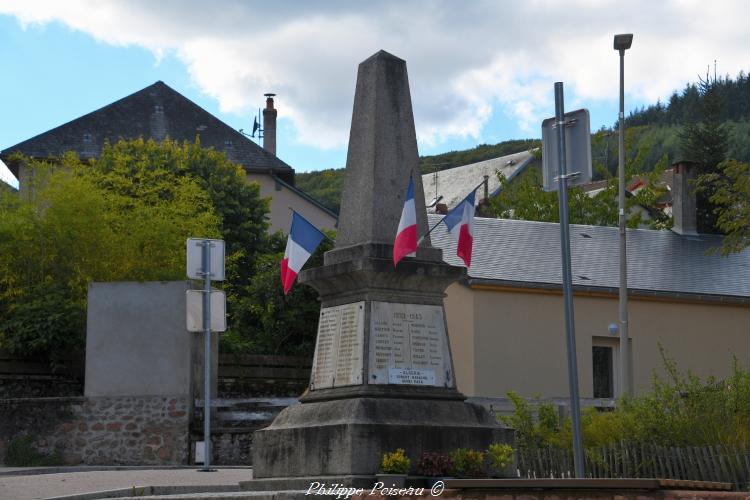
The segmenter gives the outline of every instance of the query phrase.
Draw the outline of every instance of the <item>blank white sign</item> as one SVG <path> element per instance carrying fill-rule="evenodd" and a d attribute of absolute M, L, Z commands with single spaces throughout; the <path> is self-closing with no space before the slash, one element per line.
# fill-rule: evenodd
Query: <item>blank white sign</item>
<path fill-rule="evenodd" d="M 204 241 L 208 241 L 211 243 L 210 254 L 210 264 L 211 280 L 218 281 L 223 281 L 225 278 L 225 248 L 223 240 L 192 238 L 187 239 L 187 276 L 191 279 L 204 279 L 203 270 L 203 249 Z"/>
<path fill-rule="evenodd" d="M 191 332 L 203 332 L 203 298 L 204 292 L 199 290 L 189 290 L 186 292 L 187 330 Z M 226 331 L 226 300 L 224 291 L 218 290 L 211 290 L 211 330 L 217 332 L 222 332 Z"/>

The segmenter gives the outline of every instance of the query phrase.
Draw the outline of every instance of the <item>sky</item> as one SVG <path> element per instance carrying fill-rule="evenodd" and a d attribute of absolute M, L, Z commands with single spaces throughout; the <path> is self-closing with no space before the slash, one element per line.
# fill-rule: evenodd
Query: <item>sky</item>
<path fill-rule="evenodd" d="M 300 172 L 344 167 L 358 63 L 382 49 L 406 60 L 420 154 L 433 154 L 515 138 L 539 138 L 542 120 L 554 114 L 554 81 L 565 82 L 565 109 L 589 108 L 592 130 L 616 123 L 618 110 L 619 58 L 611 43 L 615 33 L 634 33 L 633 45 L 625 57 L 626 111 L 667 99 L 716 63 L 719 74 L 733 76 L 749 67 L 750 33 L 745 26 L 749 9 L 743 1 L 632 1 L 579 0 L 473 1 L 437 0 L 323 1 L 185 0 L 0 0 L 0 151 L 103 106 L 161 80 L 235 128 L 250 130 L 265 92 L 275 92 L 278 114 L 277 155 Z M 14 184 L 10 174 L 0 164 L 0 177 Z"/>

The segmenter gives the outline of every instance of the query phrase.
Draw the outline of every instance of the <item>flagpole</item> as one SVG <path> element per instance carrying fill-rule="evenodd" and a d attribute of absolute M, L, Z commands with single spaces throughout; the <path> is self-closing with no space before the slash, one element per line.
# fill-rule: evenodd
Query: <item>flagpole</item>
<path fill-rule="evenodd" d="M 430 228 L 428 232 L 419 239 L 417 243 L 417 246 L 421 245 L 425 238 L 430 235 L 433 230 L 440 224 L 447 215 L 447 213 L 443 218 Z M 462 201 L 466 199 L 470 194 L 474 192 L 478 189 L 484 184 L 488 183 L 488 179 L 485 179 L 478 185 L 470 191 L 467 195 Z"/>

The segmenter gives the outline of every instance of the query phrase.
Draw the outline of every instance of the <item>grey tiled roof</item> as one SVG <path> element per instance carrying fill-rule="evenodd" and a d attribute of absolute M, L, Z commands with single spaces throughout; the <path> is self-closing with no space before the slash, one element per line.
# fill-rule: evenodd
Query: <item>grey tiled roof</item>
<path fill-rule="evenodd" d="M 484 175 L 488 175 L 489 193 L 491 197 L 497 195 L 499 188 L 498 171 L 504 174 L 506 178 L 511 179 L 525 168 L 533 158 L 531 152 L 521 152 L 472 164 L 452 168 L 433 173 L 426 174 L 422 176 L 426 204 L 430 204 L 430 200 L 434 199 L 436 194 L 443 197 L 440 203 L 446 204 L 451 210 L 466 197 L 471 189 L 475 187 L 483 181 Z M 483 195 L 481 189 L 476 199 L 477 203 L 482 199 Z M 432 213 L 435 209 L 427 209 Z"/>
<path fill-rule="evenodd" d="M 750 299 L 750 249 L 726 257 L 707 253 L 709 249 L 720 245 L 722 237 L 709 235 L 693 237 L 677 235 L 671 231 L 639 230 L 627 232 L 628 284 L 629 290 L 649 294 L 658 294 L 694 296 L 698 295 L 716 299 L 727 298 Z M 476 218 L 472 264 L 469 273 L 470 280 L 477 282 L 491 282 L 500 284 L 544 287 L 550 285 L 559 288 L 562 280 L 559 224 L 553 223 L 499 219 Z M 619 285 L 618 251 L 619 247 L 618 228 L 580 225 L 570 225 L 573 286 L 595 289 L 616 289 Z M 433 244 L 443 249 L 445 262 L 462 266 L 462 262 L 455 254 L 455 243 L 441 223 L 431 234 Z M 430 227 L 439 220 L 441 216 L 429 215 Z"/>
<path fill-rule="evenodd" d="M 289 182 L 293 182 L 293 168 L 208 112 L 159 80 L 150 86 L 90 113 L 3 150 L 2 158 L 17 151 L 29 156 L 39 158 L 54 158 L 68 151 L 76 151 L 82 159 L 98 157 L 105 141 L 116 142 L 119 138 L 132 139 L 140 137 L 160 141 L 168 137 L 181 142 L 185 140 L 192 142 L 199 135 L 202 146 L 225 152 L 228 158 L 250 170 L 271 171 Z"/>

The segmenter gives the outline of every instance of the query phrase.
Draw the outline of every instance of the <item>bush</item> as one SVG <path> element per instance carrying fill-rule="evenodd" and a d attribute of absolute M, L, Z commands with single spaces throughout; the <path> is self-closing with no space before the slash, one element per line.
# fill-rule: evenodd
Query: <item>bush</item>
<path fill-rule="evenodd" d="M 424 452 L 417 465 L 417 471 L 420 475 L 434 477 L 446 476 L 450 475 L 453 469 L 453 464 L 451 459 L 448 455 L 432 452 Z"/>
<path fill-rule="evenodd" d="M 499 474 L 504 472 L 507 467 L 513 462 L 514 449 L 509 445 L 504 443 L 494 443 L 489 446 L 487 453 L 489 459 L 491 468 L 494 472 Z"/>
<path fill-rule="evenodd" d="M 400 448 L 393 452 L 386 452 L 383 456 L 381 462 L 381 472 L 387 474 L 408 474 L 411 467 L 411 463 L 410 458 L 406 457 L 404 449 Z"/>
<path fill-rule="evenodd" d="M 506 394 L 514 406 L 514 413 L 508 416 L 498 416 L 499 420 L 515 430 L 517 446 L 525 448 L 540 446 L 549 442 L 560 430 L 559 420 L 556 409 L 552 404 L 538 402 L 532 405 L 517 393 L 512 391 Z M 534 418 L 533 412 L 537 412 L 537 418 Z"/>
<path fill-rule="evenodd" d="M 450 456 L 453 463 L 454 472 L 459 476 L 466 477 L 484 477 L 484 463 L 485 455 L 483 452 L 469 449 L 460 448 L 452 452 Z"/>
<path fill-rule="evenodd" d="M 35 449 L 33 445 L 34 438 L 30 435 L 18 436 L 9 442 L 5 460 L 5 466 L 17 467 L 62 465 L 62 459 L 58 453 L 54 452 L 48 456 L 44 456 Z"/>
<path fill-rule="evenodd" d="M 730 374 L 722 380 L 711 377 L 702 379 L 691 372 L 681 372 L 674 361 L 660 348 L 663 361 L 663 375 L 653 374 L 651 391 L 640 396 L 621 399 L 613 411 L 603 411 L 592 408 L 583 409 L 581 417 L 582 436 L 585 448 L 600 447 L 624 441 L 669 446 L 743 445 L 750 442 L 750 370 L 743 369 L 734 357 Z M 572 448 L 572 425 L 568 418 L 561 427 L 552 424 L 552 413 L 543 405 L 538 407 L 538 419 L 533 418 L 532 405 L 515 393 L 508 393 L 515 407 L 514 414 L 500 419 L 517 430 L 517 446 L 527 448 L 549 445 L 568 449 Z"/>

